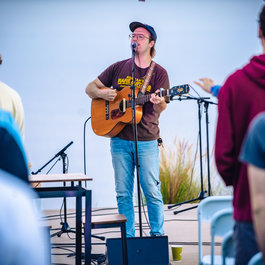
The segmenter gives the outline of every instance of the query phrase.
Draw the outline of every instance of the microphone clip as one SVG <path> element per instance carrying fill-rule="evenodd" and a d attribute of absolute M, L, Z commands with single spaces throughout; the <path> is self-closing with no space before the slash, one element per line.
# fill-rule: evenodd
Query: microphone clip
<path fill-rule="evenodd" d="M 131 44 L 131 48 L 133 52 L 135 52 L 138 45 L 137 42 L 132 42 Z"/>

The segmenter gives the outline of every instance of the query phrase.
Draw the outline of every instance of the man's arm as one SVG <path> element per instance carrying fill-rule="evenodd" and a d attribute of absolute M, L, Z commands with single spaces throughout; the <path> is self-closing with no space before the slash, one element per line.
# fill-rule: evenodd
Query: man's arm
<path fill-rule="evenodd" d="M 105 86 L 104 85 L 97 77 L 96 79 L 88 84 L 85 91 L 88 96 L 93 99 L 96 98 L 100 98 L 104 99 L 108 101 L 113 101 L 117 95 L 116 90 L 110 88 L 104 88 Z M 103 87 L 104 89 L 102 89 Z"/>
<path fill-rule="evenodd" d="M 262 169 L 250 164 L 248 166 L 248 177 L 250 188 L 251 203 L 252 209 L 252 213 L 256 235 L 259 247 L 263 254 L 263 260 L 265 263 L 265 227 L 264 223 L 265 217 L 265 169 Z"/>
<path fill-rule="evenodd" d="M 166 109 L 167 105 L 170 101 L 168 97 L 166 101 L 166 99 L 165 97 L 161 97 L 157 95 L 160 91 L 160 89 L 158 89 L 155 91 L 156 92 L 151 94 L 150 103 L 151 101 L 154 105 L 154 110 L 159 113 L 160 113 Z M 166 90 L 170 89 L 168 74 L 167 74 L 166 70 L 163 70 L 157 78 L 156 82 L 157 86 L 155 87 L 160 88 L 162 88 Z"/>
<path fill-rule="evenodd" d="M 209 78 L 200 78 L 199 80 L 202 82 L 194 81 L 195 85 L 196 84 L 202 88 L 202 89 L 208 93 L 212 94 L 213 96 L 217 97 L 220 89 L 222 87 L 219 85 L 215 85 L 213 80 Z"/>
<path fill-rule="evenodd" d="M 200 82 L 198 81 L 194 81 L 195 84 L 199 86 L 205 91 L 208 93 L 211 93 L 211 87 L 214 86 L 214 81 L 212 79 L 208 78 L 200 78 L 200 80 L 199 78 Z"/>
<path fill-rule="evenodd" d="M 252 214 L 256 237 L 259 247 L 263 254 L 263 261 L 265 261 L 265 227 L 264 223 L 265 217 L 265 159 L 264 161 L 265 153 L 265 143 L 264 139 L 265 131 L 265 112 L 262 112 L 253 119 L 249 127 L 247 135 L 243 144 L 240 156 L 240 160 L 245 163 L 247 163 L 248 169 L 248 178 L 250 195 Z"/>

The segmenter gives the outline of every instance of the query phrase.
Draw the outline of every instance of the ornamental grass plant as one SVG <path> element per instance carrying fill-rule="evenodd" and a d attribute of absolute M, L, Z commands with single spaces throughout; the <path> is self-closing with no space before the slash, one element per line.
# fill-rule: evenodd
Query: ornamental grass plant
<path fill-rule="evenodd" d="M 185 140 L 178 140 L 175 137 L 174 144 L 170 148 L 166 146 L 160 149 L 160 159 L 159 163 L 160 173 L 161 191 L 163 198 L 164 204 L 169 204 L 176 203 L 195 198 L 197 198 L 200 191 L 200 184 L 199 179 L 193 177 L 196 171 L 195 165 L 196 155 L 193 150 L 192 145 Z"/>
<path fill-rule="evenodd" d="M 159 163 L 160 173 L 161 191 L 163 198 L 164 204 L 173 204 L 197 198 L 201 190 L 199 159 L 199 155 L 192 145 L 188 143 L 188 141 L 184 139 L 180 140 L 175 137 L 174 143 L 170 147 L 166 146 L 160 149 L 160 158 Z M 210 156 L 210 167 L 211 195 L 225 195 L 232 194 L 232 187 L 226 188 L 215 167 L 213 153 Z M 204 191 L 208 189 L 208 183 L 207 174 L 204 174 L 203 179 L 203 183 Z M 202 170 L 206 172 L 207 164 L 206 166 L 205 155 L 203 155 L 204 164 Z"/>

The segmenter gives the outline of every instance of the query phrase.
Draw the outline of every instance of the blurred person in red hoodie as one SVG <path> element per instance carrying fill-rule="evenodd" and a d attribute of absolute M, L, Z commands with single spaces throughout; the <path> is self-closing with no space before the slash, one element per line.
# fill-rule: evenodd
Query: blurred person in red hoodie
<path fill-rule="evenodd" d="M 250 62 L 245 66 L 229 76 L 224 84 L 220 89 L 218 96 L 218 116 L 216 136 L 215 156 L 216 164 L 219 173 L 227 186 L 233 185 L 233 200 L 235 224 L 234 229 L 235 255 L 237 265 L 246 265 L 252 256 L 259 251 L 256 240 L 253 226 L 247 170 L 247 166 L 239 161 L 239 155 L 242 143 L 247 132 L 248 127 L 252 119 L 259 113 L 265 110 L 265 5 L 260 13 L 259 20 L 258 37 L 260 38 L 263 50 L 262 54 L 251 58 Z"/>

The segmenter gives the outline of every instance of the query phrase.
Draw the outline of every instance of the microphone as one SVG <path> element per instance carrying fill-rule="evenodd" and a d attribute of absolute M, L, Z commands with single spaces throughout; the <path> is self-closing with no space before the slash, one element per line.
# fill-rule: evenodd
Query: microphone
<path fill-rule="evenodd" d="M 131 45 L 132 50 L 135 51 L 138 45 L 137 42 L 132 42 Z"/>

